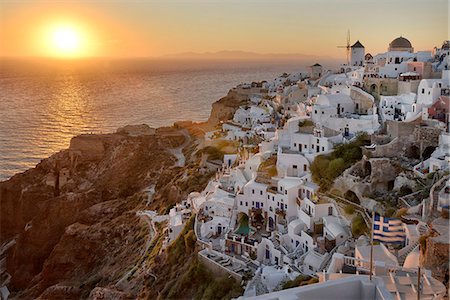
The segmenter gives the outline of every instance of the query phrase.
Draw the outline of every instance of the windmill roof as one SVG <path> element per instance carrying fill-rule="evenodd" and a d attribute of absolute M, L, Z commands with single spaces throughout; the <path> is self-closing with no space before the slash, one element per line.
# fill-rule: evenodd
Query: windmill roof
<path fill-rule="evenodd" d="M 356 43 L 355 41 L 355 44 L 352 45 L 351 48 L 365 48 L 359 41 L 358 39 Z"/>

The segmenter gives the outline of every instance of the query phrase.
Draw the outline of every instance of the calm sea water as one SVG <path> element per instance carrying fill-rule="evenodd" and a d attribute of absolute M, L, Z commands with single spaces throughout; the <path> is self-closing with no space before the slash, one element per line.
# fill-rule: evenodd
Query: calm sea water
<path fill-rule="evenodd" d="M 41 160 L 62 149 L 67 148 L 72 137 L 82 133 L 114 132 L 120 126 L 145 123 L 155 127 L 169 125 L 178 120 L 187 120 L 202 121 L 208 118 L 212 103 L 226 94 L 228 90 L 239 83 L 257 80 L 269 80 L 282 73 L 303 70 L 305 65 L 292 63 L 222 62 L 169 61 L 141 60 L 90 60 L 77 62 L 38 60 L 2 60 L 1 64 L 0 77 L 0 181 L 34 166 Z"/>

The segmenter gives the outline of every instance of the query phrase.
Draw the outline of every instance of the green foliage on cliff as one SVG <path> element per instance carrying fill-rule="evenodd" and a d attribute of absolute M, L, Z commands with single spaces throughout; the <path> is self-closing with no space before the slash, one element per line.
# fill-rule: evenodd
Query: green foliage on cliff
<path fill-rule="evenodd" d="M 204 153 L 208 155 L 208 159 L 211 160 L 223 160 L 224 154 L 224 152 L 217 148 L 212 146 L 208 146 L 204 148 L 203 148 L 200 153 Z"/>
<path fill-rule="evenodd" d="M 175 241 L 168 246 L 164 255 L 160 255 L 154 258 L 150 263 L 152 270 L 157 277 L 157 280 L 150 279 L 147 283 L 147 293 L 141 294 L 139 298 L 164 299 L 229 299 L 239 297 L 243 292 L 242 288 L 237 281 L 227 276 L 218 277 L 210 272 L 198 259 L 198 255 L 196 249 L 196 239 L 194 231 L 194 215 L 187 223 L 180 235 Z"/>
<path fill-rule="evenodd" d="M 322 191 L 325 191 L 329 189 L 334 181 L 343 171 L 362 158 L 362 153 L 361 146 L 365 144 L 366 136 L 364 135 L 359 135 L 353 142 L 346 144 L 339 144 L 330 155 L 321 155 L 317 156 L 311 165 L 310 169 L 311 171 L 313 180 L 319 185 Z"/>
<path fill-rule="evenodd" d="M 353 237 L 358 237 L 363 234 L 369 231 L 366 224 L 363 218 L 360 214 L 358 214 L 352 219 L 351 228 Z"/>
<path fill-rule="evenodd" d="M 318 282 L 318 279 L 307 275 L 299 275 L 299 276 L 294 279 L 295 280 L 290 280 L 284 283 L 282 287 L 283 290 L 300 286 L 316 283 Z"/>

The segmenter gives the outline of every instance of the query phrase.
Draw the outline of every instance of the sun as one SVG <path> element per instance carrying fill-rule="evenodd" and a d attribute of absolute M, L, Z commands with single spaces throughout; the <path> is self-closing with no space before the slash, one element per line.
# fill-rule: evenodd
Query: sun
<path fill-rule="evenodd" d="M 55 54 L 61 56 L 77 56 L 81 54 L 81 47 L 82 49 L 81 40 L 81 34 L 76 28 L 68 26 L 58 26 L 53 29 L 51 33 L 51 39 L 50 39 L 52 51 Z"/>

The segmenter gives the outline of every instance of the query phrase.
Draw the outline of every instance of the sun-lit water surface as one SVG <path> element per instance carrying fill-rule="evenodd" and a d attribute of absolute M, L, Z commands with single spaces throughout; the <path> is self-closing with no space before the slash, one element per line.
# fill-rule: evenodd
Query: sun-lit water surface
<path fill-rule="evenodd" d="M 212 103 L 226 94 L 228 90 L 239 83 L 257 80 L 268 80 L 285 71 L 289 72 L 296 71 L 304 66 L 294 64 L 229 62 L 225 63 L 208 63 L 169 61 L 164 62 L 141 60 L 133 61 L 99 61 L 78 63 L 27 61 L 2 61 L 0 76 L 0 180 L 5 180 L 14 174 L 34 166 L 41 160 L 60 150 L 67 148 L 72 137 L 82 133 L 114 132 L 120 126 L 145 123 L 155 127 L 169 125 L 178 120 L 187 120 L 202 121 L 208 118 Z"/>

